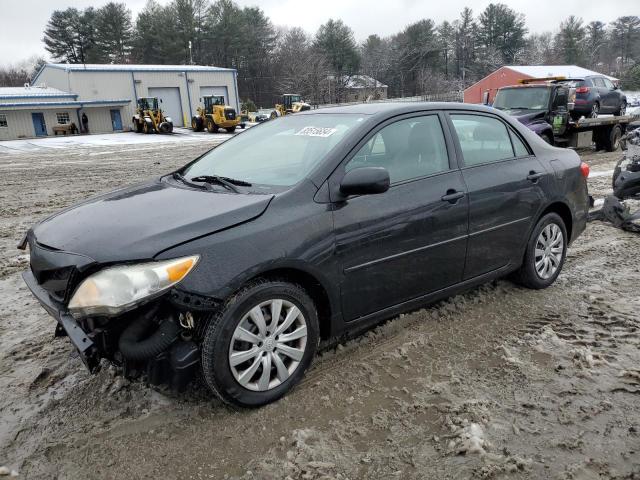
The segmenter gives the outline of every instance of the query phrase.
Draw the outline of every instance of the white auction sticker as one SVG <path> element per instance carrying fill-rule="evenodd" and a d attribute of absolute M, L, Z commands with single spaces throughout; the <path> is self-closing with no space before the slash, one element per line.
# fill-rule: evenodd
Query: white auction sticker
<path fill-rule="evenodd" d="M 314 127 L 310 126 L 302 129 L 294 135 L 301 136 L 324 137 L 328 137 L 336 132 L 336 128 L 320 127 Z"/>

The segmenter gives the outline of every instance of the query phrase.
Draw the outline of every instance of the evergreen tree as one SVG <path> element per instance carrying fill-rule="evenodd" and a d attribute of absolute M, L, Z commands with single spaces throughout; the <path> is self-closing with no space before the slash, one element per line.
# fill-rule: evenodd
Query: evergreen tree
<path fill-rule="evenodd" d="M 478 28 L 479 40 L 485 50 L 488 52 L 494 51 L 499 52 L 502 62 L 509 64 L 515 64 L 524 51 L 526 30 L 524 16 L 516 12 L 503 4 L 495 4 L 491 3 L 480 15 Z"/>
<path fill-rule="evenodd" d="M 126 7 L 125 3 L 120 3 L 110 2 L 96 12 L 95 19 L 95 41 L 96 49 L 102 61 L 112 63 L 128 63 L 132 47 L 133 31 L 131 19 L 131 12 Z"/>
<path fill-rule="evenodd" d="M 68 9 L 54 11 L 45 29 L 43 41 L 46 49 L 52 56 L 56 60 L 68 63 L 89 63 L 96 60 L 94 31 L 95 27 L 95 10 L 91 7 L 82 12 L 75 8 Z"/>
<path fill-rule="evenodd" d="M 555 45 L 561 61 L 567 64 L 574 64 L 582 66 L 586 64 L 585 38 L 586 34 L 582 19 L 576 17 L 572 15 L 560 24 L 560 30 L 556 37 Z"/>

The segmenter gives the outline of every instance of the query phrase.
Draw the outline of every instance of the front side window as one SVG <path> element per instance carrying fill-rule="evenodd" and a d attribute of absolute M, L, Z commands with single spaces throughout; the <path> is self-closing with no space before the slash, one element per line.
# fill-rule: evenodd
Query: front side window
<path fill-rule="evenodd" d="M 60 113 L 56 113 L 57 123 L 63 125 L 69 124 L 70 122 L 69 112 L 62 112 Z"/>
<path fill-rule="evenodd" d="M 451 119 L 461 147 L 465 165 L 470 166 L 499 161 L 515 157 L 509 133 L 505 124 L 499 120 L 488 116 L 468 114 L 452 114 Z"/>
<path fill-rule="evenodd" d="M 186 177 L 191 178 L 204 175 L 216 175 L 245 181 L 253 184 L 277 186 L 292 186 L 305 178 L 348 133 L 364 120 L 364 116 L 347 114 L 306 114 L 285 116 L 249 129 L 216 147 L 181 172 Z"/>
<path fill-rule="evenodd" d="M 427 115 L 429 116 L 414 117 L 396 122 L 383 128 L 368 141 L 349 162 L 346 166 L 346 172 L 358 167 L 375 166 L 387 168 L 392 183 L 431 175 L 449 170 L 449 163 L 445 141 L 441 125 L 437 115 Z"/>
<path fill-rule="evenodd" d="M 603 78 L 603 81 L 605 85 L 608 89 L 612 90 L 614 89 L 614 85 L 609 79 L 605 78 Z"/>
<path fill-rule="evenodd" d="M 8 128 L 8 124 L 6 115 L 4 114 L 0 114 L 0 128 Z"/>

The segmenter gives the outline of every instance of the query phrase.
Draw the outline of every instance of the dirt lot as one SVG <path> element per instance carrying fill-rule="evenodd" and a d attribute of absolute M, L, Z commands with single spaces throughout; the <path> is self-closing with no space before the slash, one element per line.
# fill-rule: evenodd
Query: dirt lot
<path fill-rule="evenodd" d="M 139 384 L 128 384 L 106 367 L 96 376 L 88 375 L 66 339 L 53 339 L 53 322 L 24 288 L 19 275 L 29 262 L 14 246 L 24 231 L 38 219 L 90 195 L 173 169 L 210 147 L 213 141 L 207 136 L 201 143 L 89 147 L 0 156 L 0 464 L 19 471 L 21 478 L 244 478 L 307 478 L 311 479 L 430 478 L 640 479 L 640 238 L 595 221 L 570 249 L 567 264 L 556 285 L 544 291 L 528 291 L 503 280 L 393 320 L 363 336 L 322 353 L 302 384 L 283 400 L 257 411 L 234 411 L 209 398 L 205 389 L 195 386 L 183 396 L 169 396 Z M 583 154 L 595 172 L 609 172 L 620 154 Z M 590 180 L 591 191 L 600 196 L 607 191 L 611 176 L 605 173 Z"/>

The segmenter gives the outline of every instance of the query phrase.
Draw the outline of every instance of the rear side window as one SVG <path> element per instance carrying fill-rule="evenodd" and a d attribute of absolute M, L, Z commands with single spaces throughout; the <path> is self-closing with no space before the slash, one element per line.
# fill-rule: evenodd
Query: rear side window
<path fill-rule="evenodd" d="M 509 133 L 505 124 L 493 117 L 469 114 L 452 114 L 451 119 L 461 147 L 465 165 L 470 166 L 499 161 L 515 157 Z"/>
<path fill-rule="evenodd" d="M 516 157 L 522 157 L 527 156 L 530 154 L 527 148 L 521 139 L 512 131 L 510 131 L 512 141 Z"/>
<path fill-rule="evenodd" d="M 600 87 L 604 88 L 606 87 L 605 83 L 603 79 L 599 77 L 595 78 L 593 78 L 592 81 L 596 87 Z"/>

